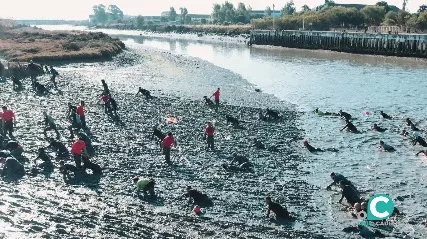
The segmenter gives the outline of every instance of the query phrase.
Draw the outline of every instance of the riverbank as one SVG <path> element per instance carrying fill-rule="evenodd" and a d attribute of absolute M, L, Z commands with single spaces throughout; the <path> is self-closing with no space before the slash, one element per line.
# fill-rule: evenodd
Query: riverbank
<path fill-rule="evenodd" d="M 3 35 L 0 39 L 0 56 L 4 59 L 10 61 L 27 61 L 32 60 L 39 63 L 62 61 L 86 61 L 110 59 L 122 51 L 125 47 L 124 43 L 117 39 L 112 38 L 106 34 L 102 33 L 90 33 L 78 31 L 48 31 L 37 28 L 25 27 L 23 28 L 14 28 L 4 30 Z"/>
<path fill-rule="evenodd" d="M 84 99 L 87 104 L 87 122 L 97 155 L 91 160 L 101 165 L 104 170 L 102 177 L 64 183 L 56 167 L 53 172 L 40 171 L 38 175 L 29 175 L 14 183 L 1 181 L 0 187 L 3 195 L 3 205 L 0 209 L 3 227 L 7 237 L 81 237 L 96 238 L 101 237 L 142 238 L 165 237 L 182 238 L 191 237 L 205 238 L 228 237 L 274 238 L 293 237 L 316 238 L 315 230 L 295 229 L 291 225 L 283 227 L 265 218 L 264 197 L 270 195 L 302 216 L 311 215 L 315 210 L 312 206 L 310 193 L 312 189 L 299 174 L 306 175 L 297 168 L 306 161 L 297 155 L 293 144 L 301 136 L 294 123 L 299 115 L 274 97 L 257 92 L 239 76 L 205 62 L 183 56 L 147 49 L 136 49 L 119 55 L 109 62 L 99 63 L 71 64 L 57 69 L 60 75 L 57 79 L 61 91 L 52 90 L 54 94 L 49 96 L 37 96 L 30 90 L 29 81 L 24 82 L 25 90 L 14 92 L 10 82 L 4 83 L 0 95 L 7 105 L 16 112 L 18 127 L 14 134 L 25 150 L 24 157 L 34 159 L 38 147 L 47 145 L 39 127 L 33 123 L 42 120 L 42 113 L 45 109 L 55 118 L 62 134 L 61 141 L 70 146 L 71 142 L 66 140 L 68 124 L 64 117 L 68 102 L 75 104 Z M 161 123 L 162 130 L 174 132 L 180 149 L 172 153 L 173 166 L 167 166 L 156 144 L 150 139 L 152 126 Z M 213 199 L 214 207 L 205 209 L 203 217 L 194 216 L 183 195 L 186 185 L 191 185 L 208 194 Z M 103 113 L 103 109 L 95 103 L 101 90 L 100 79 L 105 79 L 119 106 L 120 121 L 114 121 Z M 131 178 L 138 175 L 155 178 L 158 197 L 156 201 L 140 200 L 133 193 Z M 227 173 L 220 167 L 234 151 L 248 156 L 255 166 L 255 174 Z M 208 120 L 214 120 L 217 131 L 216 152 L 206 151 L 202 137 L 203 127 Z M 270 106 L 281 110 L 285 120 L 275 123 L 260 122 L 257 118 L 259 107 Z M 220 85 L 224 101 L 219 114 L 203 105 L 201 99 L 203 95 L 209 95 Z M 149 89 L 156 98 L 150 101 L 134 96 L 139 85 Z M 226 123 L 225 114 L 230 114 L 242 120 L 245 129 L 236 129 Z M 257 150 L 250 145 L 255 136 L 272 150 Z M 182 120 L 175 124 L 165 125 L 166 116 L 178 116 Z M 40 81 L 50 88 L 48 75 L 40 77 Z M 26 163 L 26 168 L 29 172 L 35 165 Z M 301 200 L 295 199 L 293 195 L 299 195 Z"/>

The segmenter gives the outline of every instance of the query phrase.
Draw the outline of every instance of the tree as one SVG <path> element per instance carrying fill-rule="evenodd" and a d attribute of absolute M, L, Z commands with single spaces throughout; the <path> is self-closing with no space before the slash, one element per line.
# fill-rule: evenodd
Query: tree
<path fill-rule="evenodd" d="M 214 4 L 213 9 L 213 11 L 212 16 L 215 23 L 222 23 L 224 20 L 224 16 L 222 10 L 222 8 L 220 4 Z"/>
<path fill-rule="evenodd" d="M 420 11 L 417 21 L 417 28 L 421 30 L 426 30 L 427 28 L 427 11 L 422 11 L 421 13 Z"/>
<path fill-rule="evenodd" d="M 308 5 L 303 5 L 302 8 L 302 12 L 306 12 L 311 10 Z"/>
<path fill-rule="evenodd" d="M 268 5 L 265 10 L 265 16 L 271 16 L 272 15 L 272 11 L 270 7 Z"/>
<path fill-rule="evenodd" d="M 399 10 L 399 11 L 397 15 L 397 24 L 400 26 L 406 26 L 406 24 L 408 20 L 411 16 L 410 13 L 402 10 Z"/>
<path fill-rule="evenodd" d="M 396 12 L 390 11 L 385 15 L 385 17 L 384 24 L 390 26 L 397 25 L 398 23 L 398 14 L 394 13 Z"/>
<path fill-rule="evenodd" d="M 188 12 L 186 8 L 180 8 L 181 20 L 185 25 L 187 18 L 187 16 Z"/>
<path fill-rule="evenodd" d="M 386 1 L 379 1 L 381 2 L 377 2 L 376 5 L 377 6 L 383 6 L 386 13 L 387 13 L 391 10 L 390 7 Z"/>
<path fill-rule="evenodd" d="M 296 10 L 293 0 L 290 0 L 290 1 L 286 3 L 284 7 L 282 8 L 281 15 L 283 16 L 288 15 L 292 15 Z"/>
<path fill-rule="evenodd" d="M 177 16 L 177 14 L 174 8 L 175 7 L 170 7 L 169 17 L 169 21 L 175 21 Z"/>
<path fill-rule="evenodd" d="M 379 26 L 382 21 L 383 21 L 385 14 L 384 7 L 382 6 L 365 6 L 364 8 L 360 10 L 363 15 L 364 15 L 365 21 L 366 24 L 371 25 Z"/>
<path fill-rule="evenodd" d="M 144 24 L 144 18 L 140 15 L 138 15 L 135 20 L 136 24 L 137 29 L 138 28 L 142 28 Z"/>
<path fill-rule="evenodd" d="M 421 13 L 427 10 L 427 5 L 424 4 L 420 6 L 417 12 L 420 13 Z"/>
<path fill-rule="evenodd" d="M 123 19 L 124 14 L 123 13 L 121 9 L 115 5 L 109 5 L 108 7 L 108 11 L 107 13 L 109 17 L 109 20 L 115 21 Z"/>
<path fill-rule="evenodd" d="M 191 24 L 192 23 L 192 19 L 190 15 L 189 17 L 187 14 L 185 22 L 188 24 Z"/>
<path fill-rule="evenodd" d="M 224 13 L 224 21 L 229 22 L 234 22 L 235 16 L 235 10 L 233 4 L 227 1 L 221 6 L 222 10 Z"/>
<path fill-rule="evenodd" d="M 235 10 L 236 15 L 235 18 L 235 22 L 245 23 L 249 22 L 250 14 L 246 8 L 245 4 L 240 2 L 238 5 L 236 12 Z"/>
<path fill-rule="evenodd" d="M 99 23 L 104 24 L 108 20 L 108 16 L 106 12 L 105 7 L 103 4 L 99 4 L 101 5 L 97 5 L 93 6 L 93 10 L 94 14 L 90 16 L 90 20 L 95 23 Z"/>

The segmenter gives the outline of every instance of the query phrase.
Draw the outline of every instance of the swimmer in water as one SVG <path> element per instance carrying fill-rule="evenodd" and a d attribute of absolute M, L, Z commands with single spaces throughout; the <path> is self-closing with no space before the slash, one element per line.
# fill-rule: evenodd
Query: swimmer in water
<path fill-rule="evenodd" d="M 419 136 L 416 136 L 412 143 L 413 143 L 414 147 L 417 143 L 420 145 L 424 147 L 427 147 L 427 143 L 426 142 L 422 137 L 418 135 Z"/>
<path fill-rule="evenodd" d="M 403 132 L 400 133 L 400 135 L 405 137 L 409 136 L 409 134 L 405 129 L 401 131 Z"/>
<path fill-rule="evenodd" d="M 391 119 L 393 118 L 382 111 L 380 111 L 381 116 L 385 119 Z"/>
<path fill-rule="evenodd" d="M 346 119 L 346 126 L 339 131 L 341 131 L 347 128 L 347 131 L 354 133 L 360 133 L 354 125 L 353 123 Z"/>
<path fill-rule="evenodd" d="M 419 151 L 417 154 L 416 152 L 416 156 L 419 156 L 420 153 L 423 153 L 426 157 L 427 155 L 427 151 L 426 150 L 423 150 Z"/>
<path fill-rule="evenodd" d="M 351 115 L 347 113 L 342 111 L 341 109 L 339 112 L 339 115 L 347 121 L 349 121 L 351 119 Z"/>
<path fill-rule="evenodd" d="M 338 152 L 338 150 L 333 148 L 329 148 L 325 150 L 311 146 L 307 140 L 305 140 L 303 144 L 304 144 L 304 145 L 311 153 L 320 152 L 330 151 L 333 152 Z"/>
<path fill-rule="evenodd" d="M 382 128 L 380 127 L 376 124 L 374 124 L 372 128 L 373 131 L 381 132 L 385 132 L 387 129 L 386 128 Z"/>
<path fill-rule="evenodd" d="M 340 114 L 328 112 L 324 112 L 320 111 L 317 107 L 314 112 L 318 114 L 320 116 L 340 116 Z"/>
<path fill-rule="evenodd" d="M 395 148 L 387 144 L 386 144 L 382 141 L 380 141 L 379 144 L 378 148 L 381 150 L 385 151 L 386 152 L 392 152 L 396 151 Z"/>
<path fill-rule="evenodd" d="M 286 208 L 277 203 L 273 202 L 270 197 L 267 196 L 265 199 L 268 208 L 267 209 L 266 217 L 269 217 L 270 215 L 270 211 L 271 211 L 276 214 L 276 219 L 292 219 L 292 217 Z"/>
<path fill-rule="evenodd" d="M 421 131 L 414 125 L 416 124 L 412 124 L 414 123 L 408 118 L 406 120 L 407 126 L 410 126 L 411 130 L 414 131 Z"/>

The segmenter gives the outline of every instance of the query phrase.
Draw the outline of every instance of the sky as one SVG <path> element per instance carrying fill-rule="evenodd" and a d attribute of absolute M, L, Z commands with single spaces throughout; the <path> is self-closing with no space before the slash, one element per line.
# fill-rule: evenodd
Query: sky
<path fill-rule="evenodd" d="M 0 18 L 17 19 L 41 19 L 46 20 L 50 19 L 73 20 L 86 20 L 92 12 L 92 5 L 102 4 L 106 5 L 115 4 L 127 15 L 159 16 L 162 11 L 167 11 L 172 5 L 179 12 L 179 7 L 187 7 L 189 14 L 210 14 L 214 3 L 222 3 L 226 0 L 70 0 L 1 0 L 0 14 Z M 267 6 L 271 6 L 275 5 L 275 10 L 280 10 L 288 0 L 228 0 L 236 6 L 238 2 L 243 2 L 246 6 L 250 5 L 253 10 L 264 10 Z M 294 0 L 298 12 L 305 3 L 311 8 L 315 7 L 324 3 L 324 0 Z M 408 0 L 407 9 L 411 12 L 416 12 L 419 6 L 423 4 L 427 4 L 427 0 Z M 335 0 L 336 3 L 356 3 L 373 5 L 380 0 Z M 394 5 L 402 9 L 402 0 L 388 0 L 389 5 Z"/>

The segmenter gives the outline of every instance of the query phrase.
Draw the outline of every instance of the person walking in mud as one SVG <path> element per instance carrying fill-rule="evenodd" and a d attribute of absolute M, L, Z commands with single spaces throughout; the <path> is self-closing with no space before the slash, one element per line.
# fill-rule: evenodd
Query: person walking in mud
<path fill-rule="evenodd" d="M 60 138 L 60 134 L 57 129 L 57 127 L 55 123 L 53 118 L 52 117 L 48 115 L 46 111 L 43 112 L 45 128 L 44 129 L 44 135 L 47 139 L 47 131 L 54 130 L 56 134 L 56 138 L 58 139 Z"/>
<path fill-rule="evenodd" d="M 81 125 L 82 129 L 86 129 L 88 127 L 86 127 L 85 110 L 85 102 L 83 101 L 82 100 L 79 106 L 78 106 L 76 111 L 79 117 L 80 117 Z"/>
<path fill-rule="evenodd" d="M 217 88 L 217 92 L 216 90 L 210 98 L 214 97 L 216 109 L 217 112 L 219 108 L 220 94 L 220 88 Z"/>
<path fill-rule="evenodd" d="M 51 76 L 50 80 L 53 84 L 55 88 L 57 88 L 57 84 L 55 78 L 56 80 L 56 76 L 60 75 L 59 74 L 53 67 L 54 66 L 50 66 L 50 70 Z"/>
<path fill-rule="evenodd" d="M 105 81 L 106 80 L 101 80 L 101 82 L 103 86 L 103 95 L 105 94 L 109 95 L 107 94 L 111 94 L 110 93 L 108 86 Z"/>
<path fill-rule="evenodd" d="M 115 115 L 116 119 L 118 116 L 117 110 L 118 108 L 117 103 L 115 99 L 110 95 L 112 94 L 109 94 L 108 103 L 110 111 L 111 112 Z"/>
<path fill-rule="evenodd" d="M 72 107 L 70 116 L 71 120 L 71 124 L 68 128 L 70 132 L 70 138 L 73 139 L 74 137 L 74 130 L 80 130 L 81 128 L 81 121 L 79 115 L 78 116 L 77 111 L 74 107 L 73 109 Z"/>
<path fill-rule="evenodd" d="M 208 122 L 207 126 L 205 128 L 205 138 L 207 142 L 207 148 L 213 150 L 214 150 L 214 144 L 215 128 L 212 123 L 213 122 Z"/>
<path fill-rule="evenodd" d="M 82 168 L 82 164 L 81 166 L 83 154 L 87 156 L 86 145 L 82 138 L 80 138 L 75 142 L 73 143 L 72 148 L 72 154 L 76 164 L 76 166 L 79 170 L 80 169 Z"/>
<path fill-rule="evenodd" d="M 170 163 L 170 158 L 171 150 L 172 146 L 177 147 L 177 144 L 174 138 L 172 133 L 170 131 L 167 136 L 163 139 L 162 143 L 163 151 L 164 156 L 165 154 L 165 159 L 167 163 Z"/>
<path fill-rule="evenodd" d="M 12 82 L 13 86 L 13 90 L 17 90 L 22 88 L 22 84 L 18 79 L 16 76 L 12 75 L 10 78 Z"/>
<path fill-rule="evenodd" d="M 30 62 L 27 67 L 28 70 L 31 78 L 32 83 L 33 83 L 37 80 L 36 79 L 38 68 L 34 63 L 33 60 L 30 60 Z"/>
<path fill-rule="evenodd" d="M 12 110 L 8 110 L 6 106 L 3 106 L 2 108 L 3 114 L 2 112 L 1 116 L 3 123 L 3 135 L 4 135 L 8 134 L 11 139 L 13 136 L 14 126 L 16 126 L 16 118 L 14 113 Z"/>

